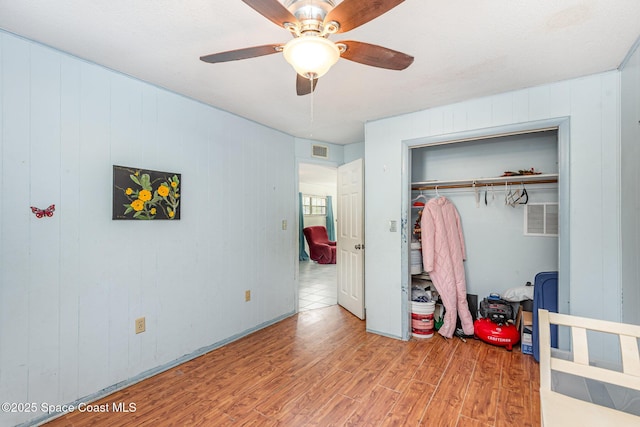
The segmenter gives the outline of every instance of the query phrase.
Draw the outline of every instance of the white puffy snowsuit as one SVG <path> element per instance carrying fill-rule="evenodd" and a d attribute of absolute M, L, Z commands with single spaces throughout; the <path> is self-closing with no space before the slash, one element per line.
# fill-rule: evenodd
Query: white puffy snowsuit
<path fill-rule="evenodd" d="M 446 310 L 443 326 L 438 331 L 444 337 L 451 338 L 456 330 L 457 316 L 460 317 L 463 330 L 466 335 L 473 335 L 474 331 L 473 321 L 466 297 L 466 282 L 463 262 L 466 258 L 464 240 L 458 212 L 454 205 L 444 197 L 438 197 L 428 201 L 423 210 L 421 222 L 423 266 L 425 271 L 429 272 L 432 282 L 439 293 Z"/>

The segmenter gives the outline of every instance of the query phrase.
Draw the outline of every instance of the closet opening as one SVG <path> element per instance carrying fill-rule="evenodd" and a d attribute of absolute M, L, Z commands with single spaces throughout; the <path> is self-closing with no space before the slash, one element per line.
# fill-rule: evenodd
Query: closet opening
<path fill-rule="evenodd" d="M 568 185 L 563 180 L 568 174 L 568 160 L 565 155 L 568 151 L 568 120 L 560 120 L 552 126 L 523 129 L 518 126 L 411 141 L 407 143 L 406 158 L 407 171 L 405 201 L 406 217 L 406 247 L 403 251 L 406 271 L 403 275 L 403 287 L 406 279 L 406 299 L 403 303 L 406 326 L 406 339 L 416 335 L 411 320 L 411 306 L 416 294 L 413 288 L 436 290 L 429 275 L 423 268 L 420 215 L 425 205 L 438 198 L 445 198 L 454 205 L 459 215 L 465 251 L 464 271 L 470 311 L 475 315 L 480 301 L 491 294 L 522 292 L 527 283 L 533 284 L 537 273 L 555 271 L 560 273 L 559 285 L 567 283 L 568 241 L 568 222 L 566 217 Z M 559 286 L 558 309 L 562 312 L 568 310 L 568 286 Z"/>

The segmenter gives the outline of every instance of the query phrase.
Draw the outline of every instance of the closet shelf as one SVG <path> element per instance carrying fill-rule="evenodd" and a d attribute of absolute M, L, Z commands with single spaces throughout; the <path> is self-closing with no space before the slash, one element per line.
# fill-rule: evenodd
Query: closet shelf
<path fill-rule="evenodd" d="M 439 189 L 466 188 L 473 187 L 474 182 L 476 186 L 484 186 L 494 184 L 498 185 L 511 183 L 536 184 L 558 183 L 558 174 L 538 174 L 536 175 L 526 175 L 508 176 L 481 178 L 454 180 L 442 180 L 444 181 L 435 180 L 419 182 L 412 182 L 411 187 L 414 191 L 418 190 L 423 191 Z"/>

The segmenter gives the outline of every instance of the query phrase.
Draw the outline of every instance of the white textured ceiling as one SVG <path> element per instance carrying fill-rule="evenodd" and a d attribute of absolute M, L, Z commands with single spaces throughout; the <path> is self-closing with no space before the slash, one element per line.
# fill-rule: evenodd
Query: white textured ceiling
<path fill-rule="evenodd" d="M 207 64 L 198 59 L 202 55 L 240 48 L 289 41 L 291 34 L 266 19 L 239 0 L 0 0 L 0 28 L 247 118 L 295 136 L 340 144 L 364 141 L 364 122 L 468 99 L 585 75 L 616 69 L 640 35 L 640 0 L 407 0 L 387 13 L 353 31 L 331 36 L 332 40 L 358 40 L 405 52 L 415 57 L 415 62 L 405 71 L 390 71 L 341 60 L 320 81 L 313 96 L 298 97 L 295 93 L 295 73 L 280 54 L 220 64 Z"/>

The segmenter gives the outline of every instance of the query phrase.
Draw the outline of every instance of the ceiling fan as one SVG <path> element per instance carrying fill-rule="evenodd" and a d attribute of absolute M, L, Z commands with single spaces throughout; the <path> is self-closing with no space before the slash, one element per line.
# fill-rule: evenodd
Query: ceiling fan
<path fill-rule="evenodd" d="M 325 74 L 340 57 L 348 60 L 375 67 L 393 70 L 404 70 L 415 60 L 412 56 L 383 47 L 358 41 L 346 40 L 335 43 L 327 38 L 332 34 L 347 32 L 376 18 L 402 3 L 405 0 L 344 0 L 335 7 L 334 0 L 286 0 L 284 5 L 277 0 L 241 0 L 246 4 L 277 25 L 289 30 L 294 38 L 285 44 L 269 44 L 217 53 L 199 57 L 203 62 L 217 63 L 252 58 L 282 52 L 286 60 L 293 66 L 297 73 L 296 88 L 298 95 L 307 95 L 315 89 L 318 78 Z"/>

